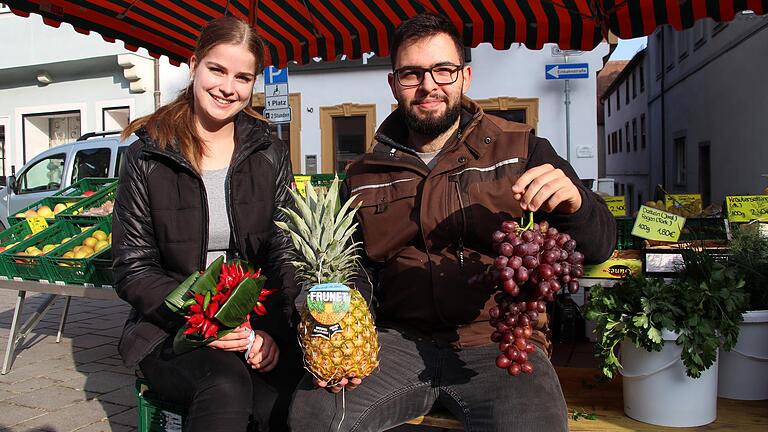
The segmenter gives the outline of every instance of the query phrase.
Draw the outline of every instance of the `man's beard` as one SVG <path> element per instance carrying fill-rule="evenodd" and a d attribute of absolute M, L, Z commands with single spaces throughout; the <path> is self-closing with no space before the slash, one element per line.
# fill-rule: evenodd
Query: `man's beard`
<path fill-rule="evenodd" d="M 415 133 L 426 138 L 435 138 L 446 131 L 455 124 L 461 113 L 461 104 L 459 100 L 454 103 L 450 103 L 447 99 L 442 99 L 447 101 L 447 107 L 445 113 L 441 115 L 431 115 L 421 116 L 417 115 L 414 109 L 399 102 L 399 106 L 404 116 L 404 120 L 408 128 Z"/>

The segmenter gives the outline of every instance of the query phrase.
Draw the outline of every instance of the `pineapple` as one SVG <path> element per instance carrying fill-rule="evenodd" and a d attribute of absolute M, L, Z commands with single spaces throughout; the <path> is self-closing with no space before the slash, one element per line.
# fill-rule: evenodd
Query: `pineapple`
<path fill-rule="evenodd" d="M 296 191 L 291 190 L 297 211 L 286 208 L 279 208 L 287 217 L 287 222 L 276 221 L 277 225 L 291 238 L 295 247 L 293 264 L 296 269 L 296 277 L 302 290 L 307 291 L 316 286 L 335 283 L 347 286 L 357 271 L 357 244 L 351 238 L 358 225 L 353 221 L 358 207 L 350 208 L 353 198 L 342 206 L 339 202 L 339 182 L 336 178 L 326 193 L 318 195 L 311 183 L 307 183 L 304 198 Z M 353 287 L 349 287 L 347 308 L 346 302 L 324 303 L 316 298 L 307 297 L 307 303 L 303 306 L 298 331 L 306 368 L 318 379 L 333 385 L 345 377 L 367 377 L 378 365 L 378 338 L 372 316 L 362 295 Z"/>

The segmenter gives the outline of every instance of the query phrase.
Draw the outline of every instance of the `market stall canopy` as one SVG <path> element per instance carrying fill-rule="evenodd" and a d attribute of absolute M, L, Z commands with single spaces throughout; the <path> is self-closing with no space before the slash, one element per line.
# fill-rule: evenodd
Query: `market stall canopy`
<path fill-rule="evenodd" d="M 539 49 L 546 43 L 557 43 L 561 49 L 592 50 L 611 32 L 624 39 L 647 35 L 660 25 L 669 24 L 678 29 L 691 27 L 696 20 L 709 17 L 717 21 L 731 21 L 739 11 L 750 10 L 759 16 L 768 11 L 768 0 L 402 0 L 102 0 L 5 0 L 5 4 L 17 15 L 40 14 L 46 24 L 57 27 L 63 22 L 70 23 L 80 33 L 98 32 L 106 41 L 122 40 L 129 51 L 144 47 L 154 58 L 166 54 L 174 65 L 187 61 L 192 52 L 198 32 L 207 21 L 226 14 L 242 17 L 256 27 L 269 46 L 267 63 L 282 67 L 292 60 L 304 65 L 316 57 L 331 61 L 342 55 L 358 59 L 363 53 L 374 52 L 380 56 L 388 56 L 390 35 L 401 21 L 422 12 L 430 11 L 446 15 L 457 25 L 467 46 L 474 47 L 486 41 L 499 50 L 508 48 L 513 43 L 522 43 L 532 49 Z"/>

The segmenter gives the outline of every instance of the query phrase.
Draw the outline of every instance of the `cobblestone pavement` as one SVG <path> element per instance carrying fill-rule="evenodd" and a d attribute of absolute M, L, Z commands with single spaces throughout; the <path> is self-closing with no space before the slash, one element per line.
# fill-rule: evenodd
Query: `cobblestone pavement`
<path fill-rule="evenodd" d="M 120 432 L 135 431 L 137 422 L 136 399 L 134 392 L 135 372 L 123 367 L 116 348 L 119 335 L 128 312 L 128 306 L 120 300 L 109 301 L 72 298 L 65 328 L 60 343 L 55 342 L 57 330 L 65 302 L 65 297 L 59 297 L 38 325 L 28 336 L 17 354 L 10 372 L 0 376 L 0 432 L 28 432 L 32 431 L 59 432 L 73 431 L 84 432 Z M 16 297 L 16 291 L 0 290 L 0 346 L 5 354 Z M 34 312 L 48 295 L 28 292 L 21 323 Z"/>

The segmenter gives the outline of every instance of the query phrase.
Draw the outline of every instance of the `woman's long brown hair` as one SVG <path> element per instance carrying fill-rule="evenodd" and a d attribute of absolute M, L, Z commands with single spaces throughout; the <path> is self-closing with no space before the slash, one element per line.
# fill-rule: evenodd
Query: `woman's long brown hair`
<path fill-rule="evenodd" d="M 176 148 L 188 159 L 195 169 L 199 171 L 200 163 L 205 151 L 204 143 L 197 132 L 194 116 L 194 99 L 193 84 L 191 81 L 186 88 L 173 102 L 161 107 L 152 114 L 134 120 L 122 131 L 121 138 L 125 139 L 144 125 L 149 135 L 155 140 L 161 149 Z M 264 48 L 263 42 L 254 29 L 245 22 L 232 16 L 225 16 L 211 21 L 204 27 L 197 41 L 195 50 L 193 54 L 199 63 L 215 46 L 222 44 L 243 45 L 253 54 L 256 60 L 256 76 L 263 70 Z M 249 103 L 242 112 L 258 119 L 265 119 L 253 109 Z"/>

